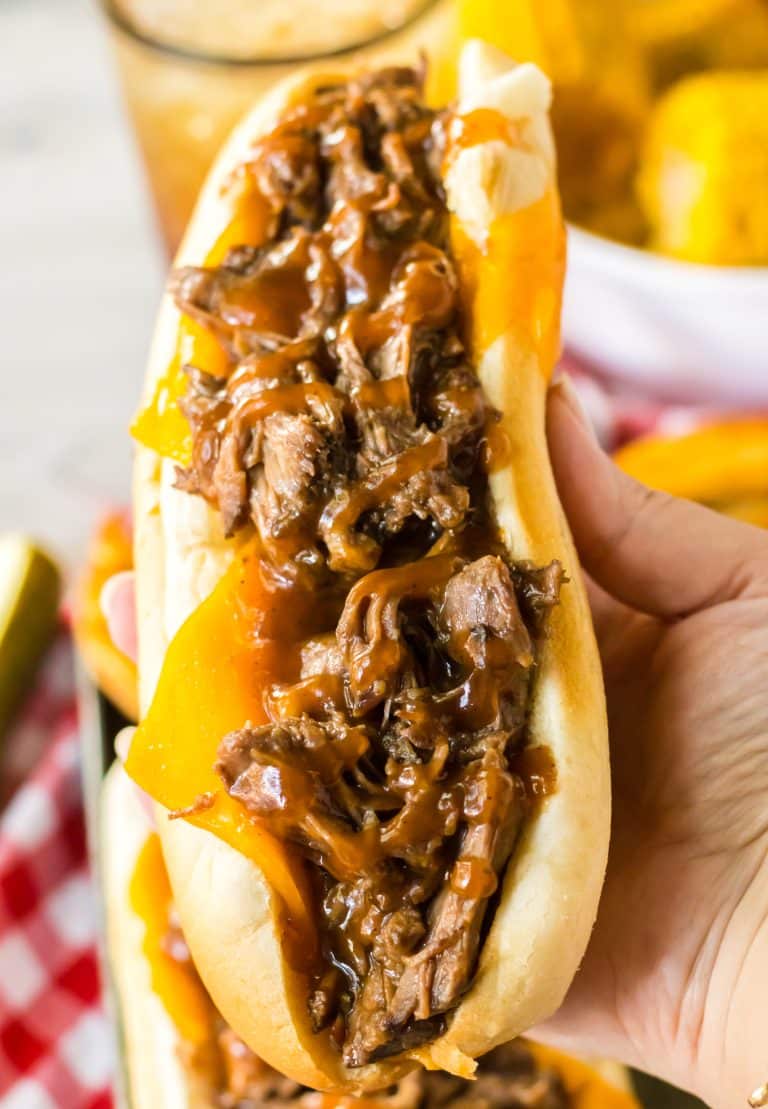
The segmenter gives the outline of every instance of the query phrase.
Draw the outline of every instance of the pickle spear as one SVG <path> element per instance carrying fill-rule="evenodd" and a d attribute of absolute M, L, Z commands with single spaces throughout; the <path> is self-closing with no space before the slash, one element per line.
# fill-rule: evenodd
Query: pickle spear
<path fill-rule="evenodd" d="M 59 571 L 53 561 L 28 538 L 17 533 L 2 533 L 0 537 L 0 739 L 4 736 L 14 711 L 30 685 L 40 658 L 55 633 L 61 582 Z"/>

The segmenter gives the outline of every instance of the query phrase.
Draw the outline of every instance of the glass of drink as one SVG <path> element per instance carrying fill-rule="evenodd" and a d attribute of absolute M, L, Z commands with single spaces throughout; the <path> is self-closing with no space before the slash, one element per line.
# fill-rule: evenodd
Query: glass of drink
<path fill-rule="evenodd" d="M 452 95 L 453 0 L 293 0 L 220 0 L 215 4 L 202 4 L 197 0 L 102 0 L 115 50 L 127 108 L 133 123 L 155 206 L 161 232 L 169 253 L 175 252 L 206 171 L 225 137 L 239 118 L 273 82 L 305 65 L 364 60 L 373 64 L 414 62 L 422 50 L 430 59 L 429 93 L 440 98 Z"/>

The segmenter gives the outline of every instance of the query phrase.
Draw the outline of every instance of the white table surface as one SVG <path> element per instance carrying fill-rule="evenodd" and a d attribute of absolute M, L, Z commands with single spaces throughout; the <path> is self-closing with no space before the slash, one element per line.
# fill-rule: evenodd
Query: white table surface
<path fill-rule="evenodd" d="M 47 543 L 71 568 L 76 562 L 102 506 L 127 497 L 130 453 L 127 426 L 136 402 L 163 270 L 138 160 L 122 109 L 104 27 L 95 0 L 2 0 L 0 7 L 0 332 L 0 530 L 25 530 Z"/>

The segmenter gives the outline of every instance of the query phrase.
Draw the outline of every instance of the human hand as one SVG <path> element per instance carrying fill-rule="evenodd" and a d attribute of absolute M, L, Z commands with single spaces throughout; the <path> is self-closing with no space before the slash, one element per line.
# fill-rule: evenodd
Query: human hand
<path fill-rule="evenodd" d="M 692 1090 L 719 1109 L 745 1105 L 748 1094 L 768 1078 L 768 817 L 765 789 L 768 778 L 768 534 L 689 503 L 654 493 L 622 474 L 599 449 L 568 382 L 552 389 L 549 407 L 550 452 L 562 501 L 587 575 L 606 685 L 613 771 L 613 824 L 608 872 L 593 936 L 584 963 L 560 1012 L 542 1028 L 542 1034 L 575 1052 L 610 1055 Z"/>
<path fill-rule="evenodd" d="M 745 1106 L 747 1094 L 768 1077 L 768 1008 L 763 996 L 768 978 L 768 809 L 763 796 L 768 776 L 768 534 L 687 503 L 655 494 L 622 475 L 600 451 L 582 415 L 568 384 L 553 388 L 549 411 L 550 450 L 561 496 L 589 582 L 606 683 L 613 763 L 613 827 L 609 867 L 597 923 L 584 963 L 560 1012 L 537 1032 L 576 1053 L 615 1057 L 697 1092 L 718 1109 Z M 132 575 L 121 574 L 106 585 L 102 602 L 115 644 L 134 658 L 136 641 Z"/>

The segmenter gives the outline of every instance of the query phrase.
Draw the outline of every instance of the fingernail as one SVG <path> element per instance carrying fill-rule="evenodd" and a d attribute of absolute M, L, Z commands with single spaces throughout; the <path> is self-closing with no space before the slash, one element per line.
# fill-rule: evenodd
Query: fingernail
<path fill-rule="evenodd" d="M 563 370 L 551 386 L 551 392 L 561 400 L 573 415 L 589 434 L 592 439 L 597 442 L 597 437 L 593 423 L 569 374 Z"/>
<path fill-rule="evenodd" d="M 116 755 L 123 764 L 127 759 L 130 746 L 136 731 L 135 726 L 126 726 L 117 733 L 114 743 Z"/>
<path fill-rule="evenodd" d="M 126 586 L 126 582 L 132 578 L 133 572 L 129 570 L 127 571 L 122 571 L 112 575 L 104 584 L 99 595 L 99 606 L 102 614 L 109 623 L 111 619 L 113 611 L 115 598 L 119 595 Z"/>

